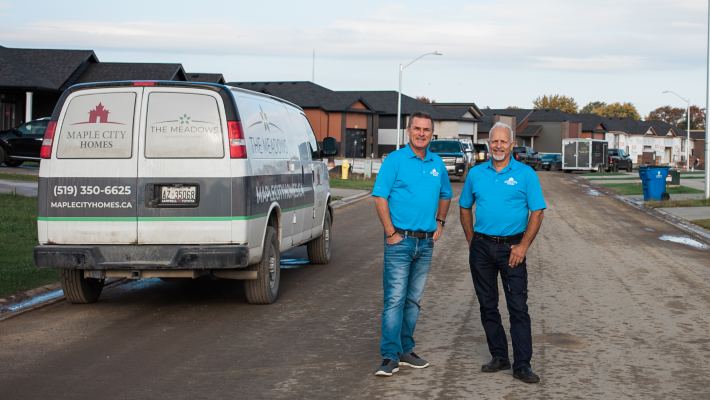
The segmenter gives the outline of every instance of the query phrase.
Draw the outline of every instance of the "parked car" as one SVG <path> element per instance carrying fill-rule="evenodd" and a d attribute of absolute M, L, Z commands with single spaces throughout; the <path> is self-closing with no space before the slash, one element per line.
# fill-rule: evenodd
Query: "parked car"
<path fill-rule="evenodd" d="M 470 169 L 473 165 L 473 157 L 467 157 L 465 147 L 463 143 L 457 140 L 432 140 L 429 145 L 429 150 L 434 153 L 440 156 L 444 162 L 448 174 L 458 176 L 461 182 L 465 181 L 467 175 Z"/>
<path fill-rule="evenodd" d="M 50 118 L 41 118 L 20 125 L 0 133 L 0 163 L 10 167 L 17 167 L 21 165 L 26 161 L 40 161 L 40 152 L 46 129 L 49 122 Z"/>
<path fill-rule="evenodd" d="M 528 165 L 532 167 L 536 171 L 542 169 L 542 159 L 539 153 L 535 152 L 532 148 L 525 146 L 516 146 L 513 150 L 513 154 L 516 160 L 520 162 Z"/>
<path fill-rule="evenodd" d="M 610 168 L 608 170 L 612 172 L 616 172 L 620 169 L 624 169 L 629 173 L 633 171 L 633 162 L 631 158 L 624 150 L 620 149 L 609 149 L 608 151 Z"/>
<path fill-rule="evenodd" d="M 490 158 L 490 155 L 487 144 L 478 143 L 474 143 L 472 146 L 472 157 L 475 161 L 471 164 L 473 166 L 487 162 Z"/>
<path fill-rule="evenodd" d="M 557 153 L 549 153 L 541 155 L 542 161 L 542 169 L 549 171 L 553 170 L 558 171 L 562 169 L 562 161 L 561 154 Z"/>
<path fill-rule="evenodd" d="M 245 295 L 249 303 L 268 304 L 276 301 L 280 278 L 280 253 L 305 244 L 310 263 L 326 264 L 330 261 L 333 217 L 328 173 L 324 157 L 337 155 L 338 145 L 334 138 L 323 138 L 322 151 L 302 108 L 270 95 L 217 84 L 153 81 L 96 83 L 72 86 L 64 92 L 50 121 L 41 151 L 43 167 L 40 171 L 37 226 L 39 246 L 34 248 L 35 267 L 58 269 L 65 296 L 70 303 L 91 303 L 99 299 L 106 277 L 192 279 L 208 274 L 211 278 L 244 280 Z"/>

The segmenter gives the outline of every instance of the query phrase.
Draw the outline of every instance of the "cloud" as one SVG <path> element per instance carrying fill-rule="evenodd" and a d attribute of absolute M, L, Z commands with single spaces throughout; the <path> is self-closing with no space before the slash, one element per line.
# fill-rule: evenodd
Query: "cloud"
<path fill-rule="evenodd" d="M 46 48 L 77 48 L 118 51 L 191 54 L 298 57 L 308 54 L 315 48 L 319 57 L 346 59 L 394 59 L 404 63 L 422 53 L 436 50 L 444 54 L 447 60 L 466 63 L 485 68 L 517 69 L 522 68 L 594 72 L 693 68 L 704 63 L 706 47 L 706 11 L 704 3 L 687 0 L 673 2 L 629 0 L 599 0 L 595 2 L 574 2 L 559 0 L 518 1 L 502 0 L 493 2 L 451 4 L 431 7 L 423 14 L 419 5 L 386 4 L 369 6 L 367 11 L 344 18 L 337 10 L 320 16 L 315 23 L 245 20 L 237 24 L 230 20 L 135 21 L 107 22 L 84 20 L 66 20 L 40 21 L 0 28 L 0 40 L 7 45 Z M 305 13 L 290 20 L 303 21 Z"/>

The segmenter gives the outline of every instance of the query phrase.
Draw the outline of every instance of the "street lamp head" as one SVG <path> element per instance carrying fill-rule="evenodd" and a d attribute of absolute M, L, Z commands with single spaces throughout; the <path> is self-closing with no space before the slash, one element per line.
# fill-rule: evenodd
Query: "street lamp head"
<path fill-rule="evenodd" d="M 435 55 L 442 55 L 444 54 L 438 53 L 438 51 L 436 51 L 432 54 Z"/>
<path fill-rule="evenodd" d="M 664 93 L 669 93 L 669 91 L 665 90 L 667 91 L 661 92 L 663 93 L 666 94 Z"/>

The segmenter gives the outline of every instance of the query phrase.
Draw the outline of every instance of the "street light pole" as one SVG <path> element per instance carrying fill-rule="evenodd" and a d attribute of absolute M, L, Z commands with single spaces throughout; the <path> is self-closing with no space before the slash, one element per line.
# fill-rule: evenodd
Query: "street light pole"
<path fill-rule="evenodd" d="M 416 61 L 428 55 L 443 55 L 436 51 L 431 53 L 427 53 L 419 57 L 407 64 L 403 66 L 401 63 L 399 66 L 399 83 L 398 100 L 397 123 L 397 140 L 396 149 L 398 150 L 400 149 L 401 125 L 401 103 L 402 81 L 402 70 Z"/>
<path fill-rule="evenodd" d="M 676 93 L 671 91 L 665 91 L 662 93 L 670 93 L 674 94 L 683 100 L 687 102 L 687 117 L 686 126 L 687 130 L 686 153 L 686 171 L 689 171 L 690 167 L 689 168 L 690 148 L 690 103 L 689 99 L 685 99 Z"/>

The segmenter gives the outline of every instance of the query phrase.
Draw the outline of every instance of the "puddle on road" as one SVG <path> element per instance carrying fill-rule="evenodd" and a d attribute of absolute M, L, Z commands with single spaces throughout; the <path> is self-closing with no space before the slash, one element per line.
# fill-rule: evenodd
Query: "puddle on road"
<path fill-rule="evenodd" d="M 587 193 L 590 195 L 595 196 L 603 196 L 603 194 L 602 194 L 596 190 L 592 189 L 589 189 Z"/>
<path fill-rule="evenodd" d="M 654 229 L 648 228 L 644 228 L 644 230 L 648 231 L 652 231 L 653 233 Z"/>
<path fill-rule="evenodd" d="M 309 264 L 309 261 L 306 259 L 299 259 L 289 258 L 285 259 L 280 259 L 281 269 L 295 269 L 300 268 L 304 265 Z"/>
<path fill-rule="evenodd" d="M 710 249 L 710 246 L 703 243 L 694 239 L 687 237 L 678 236 L 670 235 L 663 235 L 658 239 L 666 241 L 683 244 L 703 250 L 707 250 Z"/>
<path fill-rule="evenodd" d="M 581 188 L 582 187 L 588 188 L 589 186 L 584 184 L 580 184 Z"/>

